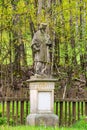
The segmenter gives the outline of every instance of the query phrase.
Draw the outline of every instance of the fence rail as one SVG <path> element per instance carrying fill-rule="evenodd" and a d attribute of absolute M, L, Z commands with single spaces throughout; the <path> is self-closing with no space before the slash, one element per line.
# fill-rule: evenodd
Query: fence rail
<path fill-rule="evenodd" d="M 69 126 L 76 122 L 78 120 L 83 116 L 87 116 L 87 99 L 55 99 L 55 109 L 54 109 L 56 114 L 59 116 L 59 125 L 62 126 Z M 13 98 L 10 97 L 6 98 L 0 98 L 0 119 L 5 119 L 8 124 L 17 124 L 15 125 L 21 124 L 25 124 L 27 115 L 29 114 L 30 110 L 29 98 Z"/>

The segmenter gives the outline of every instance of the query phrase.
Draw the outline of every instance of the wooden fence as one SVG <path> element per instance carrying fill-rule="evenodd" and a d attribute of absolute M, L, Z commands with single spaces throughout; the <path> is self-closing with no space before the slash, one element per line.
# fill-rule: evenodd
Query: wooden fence
<path fill-rule="evenodd" d="M 87 116 L 87 99 L 56 99 L 55 101 L 56 109 L 56 113 L 59 117 L 59 125 L 62 126 L 70 126 L 71 125 L 83 117 Z"/>
<path fill-rule="evenodd" d="M 83 116 L 87 116 L 87 99 L 55 99 L 55 106 L 54 110 L 57 115 L 59 116 L 59 125 L 62 126 L 69 126 L 76 122 L 78 120 Z M 5 121 L 9 124 L 17 125 L 21 124 L 25 124 L 27 115 L 28 115 L 30 111 L 29 108 L 30 110 L 29 98 L 0 98 L 0 120 L 4 120 Z"/>
<path fill-rule="evenodd" d="M 29 113 L 29 107 L 30 109 L 29 102 L 29 98 L 0 98 L 0 111 L 1 115 L 0 113 L 1 117 L 1 120 L 5 121 L 6 119 L 7 124 L 17 124 L 15 125 L 21 124 L 25 124 L 25 122 L 26 118 Z"/>

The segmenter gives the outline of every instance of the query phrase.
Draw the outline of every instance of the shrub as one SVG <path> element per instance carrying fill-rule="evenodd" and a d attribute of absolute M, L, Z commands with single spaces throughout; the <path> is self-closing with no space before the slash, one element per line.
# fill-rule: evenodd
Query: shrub
<path fill-rule="evenodd" d="M 0 117 L 0 125 L 5 124 L 7 124 L 7 118 L 5 117 Z"/>
<path fill-rule="evenodd" d="M 78 128 L 83 130 L 83 129 L 87 130 L 87 117 L 85 117 L 81 119 L 71 127 L 75 128 Z"/>

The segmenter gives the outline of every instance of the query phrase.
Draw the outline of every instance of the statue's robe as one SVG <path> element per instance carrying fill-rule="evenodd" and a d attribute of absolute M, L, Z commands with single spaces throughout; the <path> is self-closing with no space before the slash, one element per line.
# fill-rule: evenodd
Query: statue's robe
<path fill-rule="evenodd" d="M 42 71 L 42 69 L 44 69 L 47 62 L 51 61 L 50 60 L 49 51 L 48 53 L 49 49 L 48 49 L 50 45 L 51 44 L 49 35 L 46 33 L 42 33 L 39 29 L 34 35 L 32 42 L 32 45 L 31 46 L 34 54 L 34 58 L 35 66 L 36 71 Z"/>

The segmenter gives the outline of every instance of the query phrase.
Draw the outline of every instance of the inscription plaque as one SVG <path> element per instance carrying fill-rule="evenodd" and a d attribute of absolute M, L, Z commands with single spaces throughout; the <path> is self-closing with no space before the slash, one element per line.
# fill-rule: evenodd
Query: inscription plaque
<path fill-rule="evenodd" d="M 38 111 L 51 111 L 51 105 L 52 93 L 50 92 L 38 92 Z"/>

